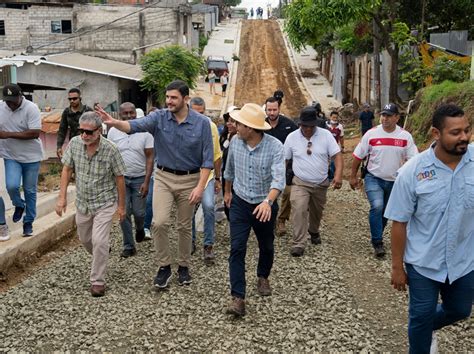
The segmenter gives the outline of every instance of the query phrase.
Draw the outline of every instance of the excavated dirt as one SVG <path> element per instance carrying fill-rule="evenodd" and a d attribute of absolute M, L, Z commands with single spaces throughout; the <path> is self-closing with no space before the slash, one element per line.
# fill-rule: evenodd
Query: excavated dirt
<path fill-rule="evenodd" d="M 307 105 L 307 100 L 298 83 L 298 76 L 291 65 L 280 28 L 277 22 L 272 20 L 257 21 L 247 20 L 242 23 L 240 46 L 240 60 L 238 72 L 235 99 L 235 105 L 240 106 L 251 102 L 261 104 L 278 89 L 282 90 L 285 95 L 281 111 L 286 115 L 293 118 L 298 117 L 301 109 Z"/>

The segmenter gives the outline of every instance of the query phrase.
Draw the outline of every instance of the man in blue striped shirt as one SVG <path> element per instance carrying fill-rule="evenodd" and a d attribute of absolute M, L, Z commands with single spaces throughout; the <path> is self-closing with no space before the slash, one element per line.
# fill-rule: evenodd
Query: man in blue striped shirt
<path fill-rule="evenodd" d="M 257 269 L 257 291 L 262 296 L 271 296 L 271 290 L 268 278 L 273 264 L 274 250 L 274 226 L 278 210 L 276 199 L 285 186 L 285 165 L 283 153 L 283 146 L 279 140 L 263 132 L 272 128 L 265 120 L 266 116 L 260 105 L 250 103 L 243 106 L 241 110 L 234 110 L 229 114 L 236 122 L 238 139 L 233 139 L 230 145 L 225 172 L 225 178 L 226 182 L 224 200 L 230 211 L 231 250 L 229 260 L 229 268 L 232 300 L 227 310 L 230 314 L 242 317 L 245 313 L 245 259 L 248 237 L 252 228 L 255 232 L 259 246 L 259 257 Z"/>

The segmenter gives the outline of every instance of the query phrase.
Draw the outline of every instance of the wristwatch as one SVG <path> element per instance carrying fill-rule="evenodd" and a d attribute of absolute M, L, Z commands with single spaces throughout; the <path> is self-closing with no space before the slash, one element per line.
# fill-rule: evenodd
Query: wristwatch
<path fill-rule="evenodd" d="M 274 205 L 273 204 L 273 200 L 267 199 L 265 199 L 264 202 L 265 202 L 270 206 Z"/>

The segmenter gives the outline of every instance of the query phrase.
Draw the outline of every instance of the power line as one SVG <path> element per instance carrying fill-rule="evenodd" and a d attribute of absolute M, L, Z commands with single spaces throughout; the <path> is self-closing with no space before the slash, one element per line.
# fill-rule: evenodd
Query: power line
<path fill-rule="evenodd" d="M 126 18 L 146 10 L 153 7 L 159 7 L 158 5 L 164 1 L 160 0 L 158 2 L 150 4 L 138 10 L 118 18 L 105 24 L 101 25 L 96 28 L 90 30 L 64 39 L 47 43 L 33 48 L 33 50 L 39 49 L 60 43 L 76 38 L 96 32 Z M 166 5 L 168 5 L 168 0 L 166 0 Z M 166 6 L 161 8 L 167 8 Z"/>

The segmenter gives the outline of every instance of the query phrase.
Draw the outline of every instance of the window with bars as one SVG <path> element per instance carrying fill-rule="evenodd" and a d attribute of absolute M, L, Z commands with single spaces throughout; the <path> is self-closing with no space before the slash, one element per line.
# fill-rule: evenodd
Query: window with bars
<path fill-rule="evenodd" d="M 55 21 L 51 21 L 51 33 L 59 33 L 68 34 L 72 33 L 72 21 L 70 20 L 53 20 Z"/>
<path fill-rule="evenodd" d="M 0 36 L 3 36 L 7 35 L 5 33 L 5 24 L 4 20 L 0 20 Z"/>

